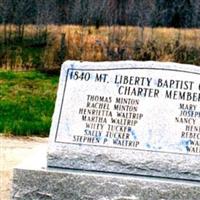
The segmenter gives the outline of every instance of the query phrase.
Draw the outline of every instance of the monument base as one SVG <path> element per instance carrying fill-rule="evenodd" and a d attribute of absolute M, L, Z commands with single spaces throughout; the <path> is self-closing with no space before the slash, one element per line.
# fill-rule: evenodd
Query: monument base
<path fill-rule="evenodd" d="M 55 168 L 46 168 L 46 155 L 41 154 L 40 150 L 40 156 L 37 155 L 27 161 L 20 166 L 14 169 L 12 199 L 29 200 L 27 199 L 64 200 L 141 200 L 171 199 L 182 199 L 180 200 L 189 199 L 200 199 L 200 182 L 195 181 L 175 180 L 163 178 L 156 178 L 143 176 L 137 176 L 111 173 L 93 172 L 77 170 L 70 170 Z"/>

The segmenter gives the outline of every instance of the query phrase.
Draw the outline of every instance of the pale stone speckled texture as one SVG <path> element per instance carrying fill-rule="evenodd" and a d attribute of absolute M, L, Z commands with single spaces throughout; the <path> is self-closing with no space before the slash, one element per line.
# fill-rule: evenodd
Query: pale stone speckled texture
<path fill-rule="evenodd" d="M 100 149 L 99 147 L 83 146 L 72 145 L 68 144 L 69 145 L 64 146 L 64 151 L 60 146 L 56 148 L 57 152 L 52 152 L 48 154 L 48 165 L 51 166 L 66 168 L 100 171 L 120 173 L 133 174 L 138 174 L 143 175 L 163 177 L 170 177 L 182 179 L 189 179 L 196 180 L 200 181 L 200 167 L 199 169 L 200 158 L 199 156 L 189 155 L 169 154 L 165 153 L 140 151 L 134 151 L 123 149 L 114 149 L 108 148 Z"/>
<path fill-rule="evenodd" d="M 160 112 L 158 108 L 157 115 L 152 115 L 153 122 L 143 121 L 138 122 L 138 126 L 142 127 L 149 123 L 149 127 L 159 128 L 162 138 L 158 133 L 158 138 L 164 139 L 164 142 L 156 144 L 158 148 L 148 150 L 144 149 L 130 148 L 121 148 L 110 146 L 97 145 L 95 146 L 86 143 L 82 144 L 78 143 L 74 144 L 69 141 L 68 135 L 78 134 L 83 132 L 83 123 L 80 116 L 73 113 L 78 113 L 79 106 L 82 105 L 85 98 L 84 94 L 100 94 L 100 85 L 96 85 L 92 82 L 85 86 L 85 90 L 82 91 L 82 95 L 78 96 L 82 89 L 78 84 L 84 84 L 80 81 L 67 81 L 66 97 L 70 98 L 64 103 L 69 107 L 64 107 L 65 116 L 60 116 L 63 92 L 65 91 L 64 87 L 69 68 L 74 70 L 81 68 L 87 71 L 87 69 L 97 69 L 112 70 L 113 68 L 122 70 L 118 73 L 125 73 L 123 69 L 128 69 L 127 75 L 131 75 L 135 76 L 139 73 L 146 73 L 145 76 L 153 77 L 156 72 L 155 77 L 169 78 L 188 80 L 194 80 L 197 86 L 199 82 L 200 68 L 196 66 L 188 65 L 184 65 L 173 63 L 147 62 L 135 62 L 131 61 L 111 62 L 102 62 L 94 63 L 88 62 L 68 61 L 63 64 L 61 73 L 59 87 L 56 104 L 50 136 L 50 140 L 48 149 L 47 162 L 48 166 L 65 168 L 89 170 L 110 172 L 132 174 L 138 174 L 152 176 L 169 177 L 183 179 L 196 180 L 200 181 L 200 158 L 199 153 L 193 154 L 186 152 L 182 152 L 176 149 L 185 145 L 184 141 L 181 141 L 181 131 L 185 129 L 185 124 L 180 128 L 178 123 L 173 126 L 166 125 L 166 120 L 174 122 L 174 115 L 172 117 L 170 112 Z M 162 148 L 165 148 L 165 144 L 168 145 L 168 139 L 172 140 L 178 135 L 179 146 L 172 146 L 172 152 L 162 152 Z M 178 105 L 184 101 L 171 100 L 166 102 L 163 107 L 167 109 L 172 105 L 179 111 Z M 59 116 L 62 118 L 61 128 L 58 128 Z M 157 139 L 153 135 L 150 141 L 152 147 L 152 142 Z M 156 109 L 156 99 L 151 101 Z M 74 123 L 67 123 L 74 117 Z M 141 130 L 137 135 L 139 136 L 145 132 Z M 146 105 L 146 100 L 140 107 L 139 109 Z M 199 126 L 199 121 L 197 121 L 195 126 Z M 165 138 L 169 132 L 170 137 Z M 162 119 L 162 113 L 164 113 L 164 118 Z M 195 93 L 198 88 L 195 86 Z M 91 87 L 96 87 L 91 91 Z M 198 102 L 194 103 L 199 106 Z M 73 97 L 73 101 L 69 100 Z M 177 128 L 178 131 L 173 131 Z M 115 92 L 116 87 L 113 91 Z M 145 114 L 147 114 L 144 109 Z"/>
<path fill-rule="evenodd" d="M 103 173 L 69 170 L 64 170 L 56 168 L 46 168 L 43 166 L 35 166 L 23 166 L 14 170 L 13 187 L 13 193 L 12 200 L 34 200 L 38 199 L 51 200 L 159 200 L 200 200 L 200 183 L 192 181 L 178 181 L 160 178 L 153 178 L 136 176 L 118 175 L 110 173 Z"/>

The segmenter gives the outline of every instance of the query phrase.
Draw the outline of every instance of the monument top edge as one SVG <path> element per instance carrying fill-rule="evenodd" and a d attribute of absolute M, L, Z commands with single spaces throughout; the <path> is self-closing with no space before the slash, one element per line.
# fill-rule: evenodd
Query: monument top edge
<path fill-rule="evenodd" d="M 67 60 L 62 64 L 62 68 L 63 70 L 67 70 L 68 68 L 73 69 L 81 68 L 86 69 L 111 69 L 132 69 L 136 68 L 153 69 L 174 69 L 186 71 L 200 72 L 200 66 L 188 64 L 182 64 L 174 62 L 170 62 L 150 61 L 136 61 L 132 60 L 118 61 L 100 61 L 102 62 L 87 61 Z"/>

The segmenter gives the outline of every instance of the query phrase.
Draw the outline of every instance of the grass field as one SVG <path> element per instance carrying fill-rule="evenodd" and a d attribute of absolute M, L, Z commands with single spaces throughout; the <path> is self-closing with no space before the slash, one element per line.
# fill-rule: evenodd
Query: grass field
<path fill-rule="evenodd" d="M 55 100 L 58 81 L 58 76 L 48 76 L 39 72 L 34 71 L 24 72 L 12 72 L 0 71 L 0 114 L 1 112 L 0 121 L 0 133 L 8 134 L 21 135 L 34 135 L 47 136 L 49 132 L 54 106 Z"/>

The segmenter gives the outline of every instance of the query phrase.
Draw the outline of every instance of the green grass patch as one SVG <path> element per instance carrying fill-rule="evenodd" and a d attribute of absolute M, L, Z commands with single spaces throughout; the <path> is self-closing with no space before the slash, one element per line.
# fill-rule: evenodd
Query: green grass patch
<path fill-rule="evenodd" d="M 50 130 L 51 120 L 54 108 L 56 93 L 58 82 L 58 76 L 50 76 L 36 71 L 22 72 L 12 72 L 0 71 L 0 133 L 7 134 L 20 135 L 27 136 L 34 135 L 43 136 L 47 136 Z"/>

